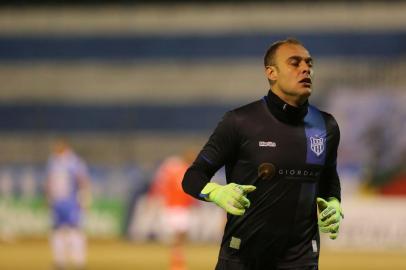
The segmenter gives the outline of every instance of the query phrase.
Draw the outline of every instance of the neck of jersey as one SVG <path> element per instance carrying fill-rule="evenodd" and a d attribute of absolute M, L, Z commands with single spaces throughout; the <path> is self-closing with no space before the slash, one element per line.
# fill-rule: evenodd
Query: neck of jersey
<path fill-rule="evenodd" d="M 302 123 L 304 118 L 308 111 L 308 101 L 301 105 L 302 106 L 297 107 L 290 105 L 283 100 L 278 96 L 270 90 L 269 90 L 268 94 L 265 98 L 268 107 L 271 113 L 280 121 L 290 124 L 297 124 Z"/>

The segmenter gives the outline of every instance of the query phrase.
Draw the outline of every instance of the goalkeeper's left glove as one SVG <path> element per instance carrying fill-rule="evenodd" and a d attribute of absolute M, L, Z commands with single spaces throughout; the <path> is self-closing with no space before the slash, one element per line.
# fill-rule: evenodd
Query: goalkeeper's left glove
<path fill-rule="evenodd" d="M 322 198 L 317 198 L 317 204 L 319 209 L 318 222 L 319 227 L 321 232 L 326 233 L 330 233 L 330 239 L 336 239 L 338 235 L 339 231 L 340 222 L 344 216 L 338 199 L 331 197 L 327 201 Z"/>
<path fill-rule="evenodd" d="M 216 183 L 209 182 L 203 189 L 201 192 L 201 196 L 207 200 L 213 202 L 225 210 L 230 214 L 239 216 L 244 214 L 246 210 L 250 206 L 250 202 L 246 196 L 246 194 L 250 193 L 256 189 L 256 187 L 251 185 L 239 185 L 235 183 L 230 183 L 226 185 L 220 185 Z"/>

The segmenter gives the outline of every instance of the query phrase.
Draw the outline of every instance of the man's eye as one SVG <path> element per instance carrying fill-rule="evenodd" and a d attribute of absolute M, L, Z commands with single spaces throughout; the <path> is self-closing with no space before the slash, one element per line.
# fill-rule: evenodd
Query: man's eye
<path fill-rule="evenodd" d="M 294 66 L 298 66 L 299 64 L 299 62 L 297 61 L 291 61 L 291 63 L 290 64 Z"/>

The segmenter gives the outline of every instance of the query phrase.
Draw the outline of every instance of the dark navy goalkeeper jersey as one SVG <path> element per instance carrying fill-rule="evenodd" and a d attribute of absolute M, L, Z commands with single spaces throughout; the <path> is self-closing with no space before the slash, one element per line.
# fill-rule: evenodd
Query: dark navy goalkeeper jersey
<path fill-rule="evenodd" d="M 271 269 L 272 264 L 280 268 L 311 265 L 317 265 L 319 253 L 319 235 L 317 221 L 316 197 L 334 197 L 340 200 L 340 184 L 336 169 L 337 150 L 340 138 L 338 125 L 331 115 L 321 111 L 307 103 L 300 107 L 294 107 L 287 104 L 269 90 L 269 94 L 262 99 L 226 113 L 190 168 L 186 172 L 183 181 L 183 187 L 186 192 L 198 199 L 201 191 L 218 169 L 225 165 L 227 183 L 234 183 L 246 185 L 254 184 L 258 173 L 258 167 L 263 163 L 271 163 L 277 168 L 273 179 L 260 179 L 255 184 L 258 189 L 246 195 L 252 204 L 242 216 L 235 216 L 228 214 L 220 251 L 219 259 L 248 265 L 245 269 Z"/>

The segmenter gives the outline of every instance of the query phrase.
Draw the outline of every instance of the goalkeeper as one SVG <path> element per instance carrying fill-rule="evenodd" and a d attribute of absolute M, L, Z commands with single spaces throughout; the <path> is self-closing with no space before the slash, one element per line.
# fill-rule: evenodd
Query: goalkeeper
<path fill-rule="evenodd" d="M 326 233 L 334 240 L 338 235 L 340 223 L 342 218 L 340 181 L 336 169 L 336 160 L 340 134 L 338 126 L 332 115 L 321 111 L 307 102 L 312 90 L 313 76 L 312 59 L 309 53 L 299 41 L 291 39 L 276 42 L 268 49 L 264 57 L 265 73 L 271 88 L 267 95 L 261 99 L 226 113 L 195 160 L 193 164 L 186 172 L 182 183 L 184 191 L 198 199 L 215 203 L 228 213 L 217 264 L 215 270 L 262 270 L 277 269 L 314 270 L 318 269 L 320 242 L 319 231 Z M 227 185 L 222 185 L 210 182 L 211 178 L 221 166 L 225 166 Z M 268 177 L 258 177 L 258 168 L 265 163 L 271 163 L 275 173 Z"/>

